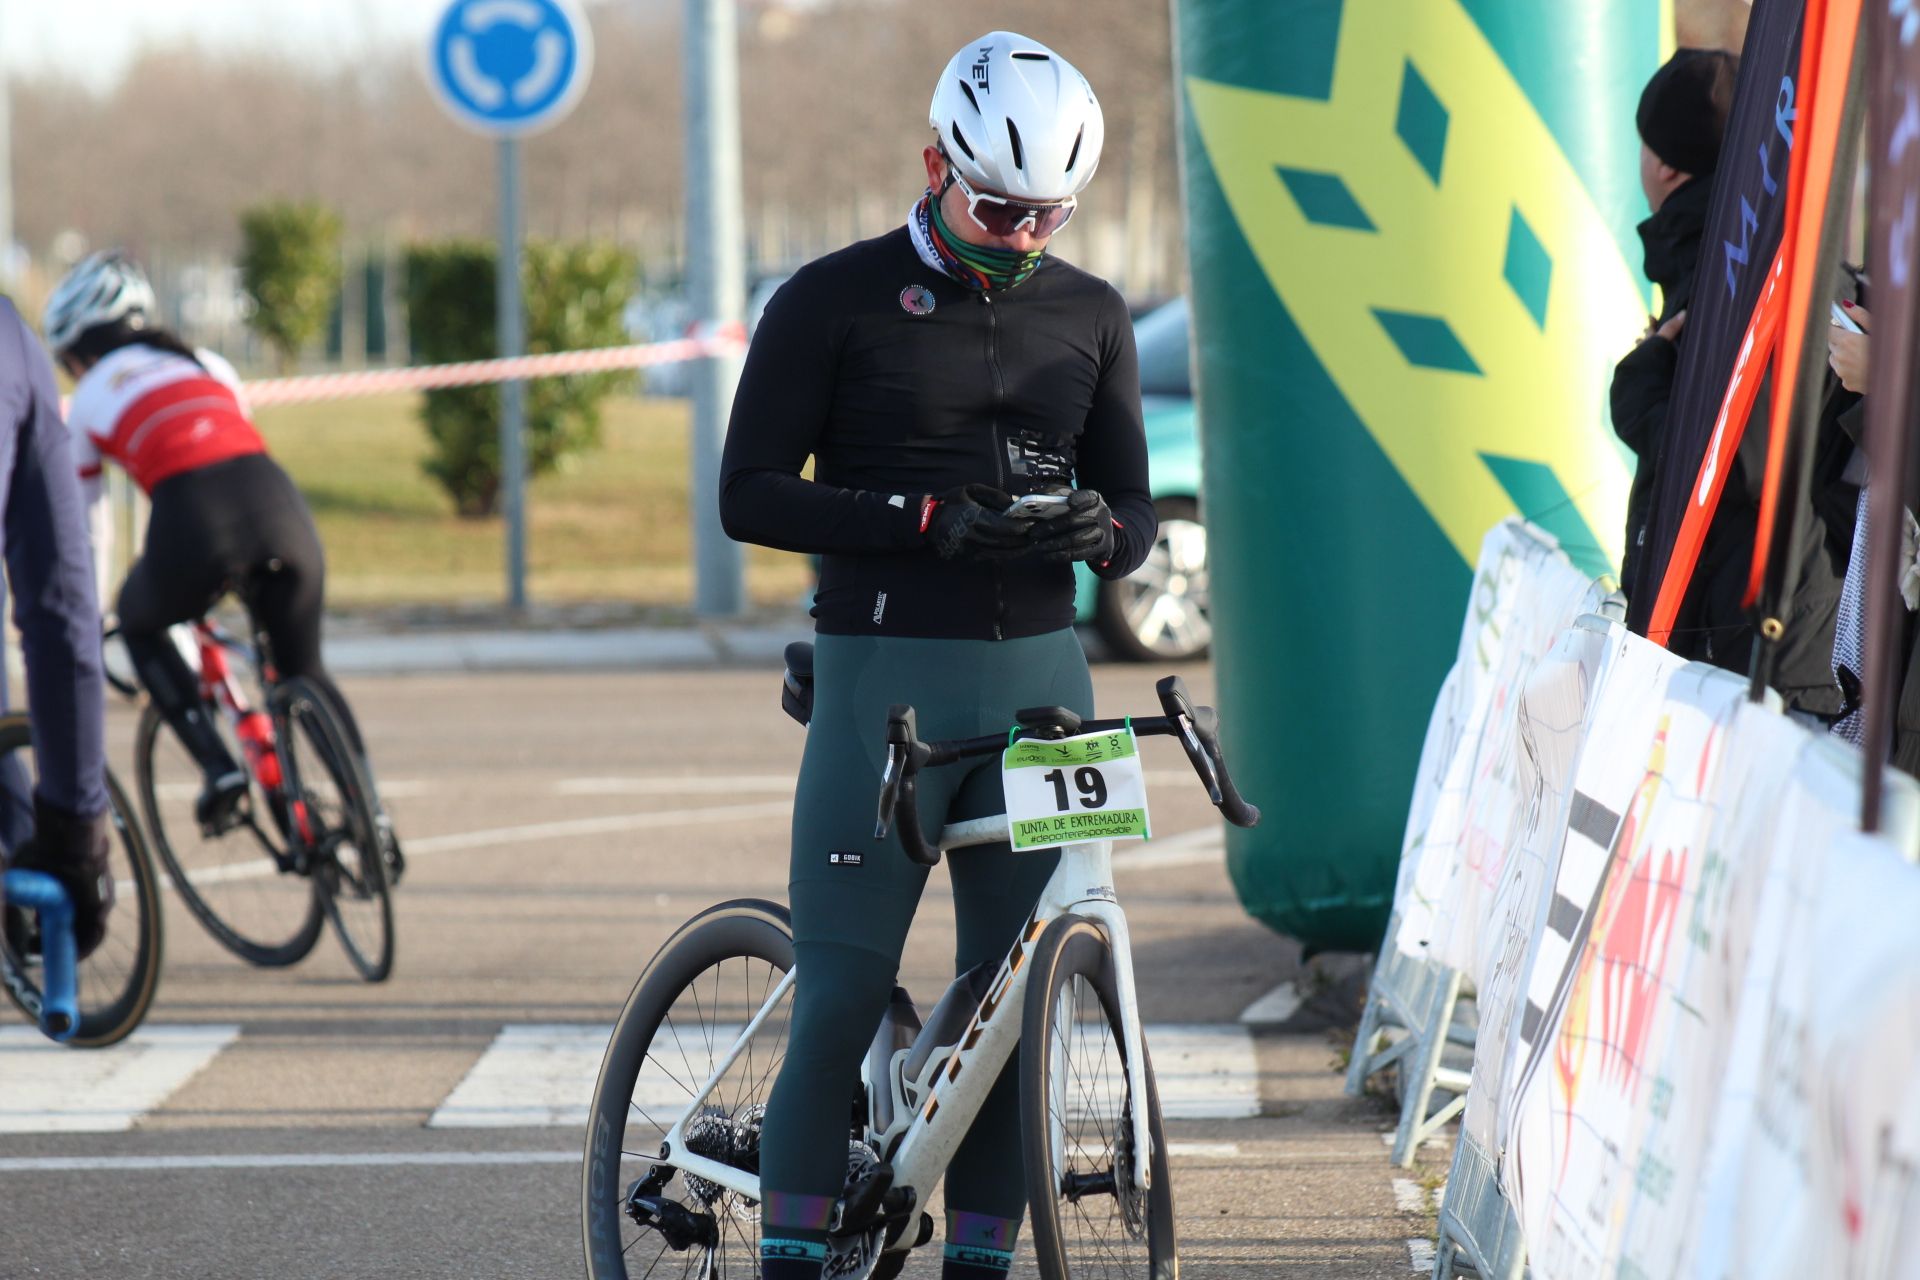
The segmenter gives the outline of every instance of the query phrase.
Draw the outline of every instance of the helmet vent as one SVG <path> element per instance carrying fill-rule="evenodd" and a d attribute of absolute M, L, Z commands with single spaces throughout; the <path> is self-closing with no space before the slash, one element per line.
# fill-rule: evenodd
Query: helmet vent
<path fill-rule="evenodd" d="M 963 79 L 956 81 L 976 113 L 980 110 L 976 97 L 970 85 Z"/>
<path fill-rule="evenodd" d="M 955 142 L 970 160 L 976 159 L 975 153 L 967 141 L 956 120 L 950 124 L 950 131 Z"/>
<path fill-rule="evenodd" d="M 1025 171 L 1023 148 L 1019 131 L 1013 120 L 1009 117 L 1006 123 L 1012 151 L 1012 159 L 1015 169 Z"/>
<path fill-rule="evenodd" d="M 1035 51 L 1017 51 L 1009 55 L 1012 60 L 1050 61 L 1051 57 L 1047 53 Z"/>
<path fill-rule="evenodd" d="M 1084 137 L 1084 124 L 1077 135 L 1065 165 L 1065 171 L 1072 172 Z"/>

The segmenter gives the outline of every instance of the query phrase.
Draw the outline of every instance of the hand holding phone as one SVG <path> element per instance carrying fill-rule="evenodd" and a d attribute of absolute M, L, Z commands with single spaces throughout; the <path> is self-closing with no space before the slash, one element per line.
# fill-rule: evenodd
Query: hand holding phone
<path fill-rule="evenodd" d="M 1067 510 L 1069 500 L 1066 494 L 1035 493 L 1017 499 L 1003 512 L 1007 517 L 1027 519 L 1047 519 L 1061 514 Z"/>
<path fill-rule="evenodd" d="M 1859 334 L 1864 332 L 1862 328 L 1837 301 L 1830 304 L 1831 324 L 1852 333 Z"/>

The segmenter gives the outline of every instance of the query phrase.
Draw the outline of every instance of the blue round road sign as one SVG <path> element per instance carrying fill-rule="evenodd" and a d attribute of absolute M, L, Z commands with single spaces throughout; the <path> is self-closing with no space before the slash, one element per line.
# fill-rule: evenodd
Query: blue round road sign
<path fill-rule="evenodd" d="M 592 63 L 591 30 L 574 0 L 452 0 L 437 23 L 428 52 L 428 80 L 442 104 L 458 122 L 496 137 L 523 135 L 551 125 L 568 113 L 586 87 Z"/>

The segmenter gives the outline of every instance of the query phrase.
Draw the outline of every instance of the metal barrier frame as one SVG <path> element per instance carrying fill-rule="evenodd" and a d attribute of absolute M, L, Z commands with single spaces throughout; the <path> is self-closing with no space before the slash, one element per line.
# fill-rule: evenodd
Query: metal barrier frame
<path fill-rule="evenodd" d="M 1396 1167 L 1410 1167 L 1418 1147 L 1464 1109 L 1471 1072 L 1442 1064 L 1448 1044 L 1471 1048 L 1475 1041 L 1474 1028 L 1456 1023 L 1463 977 L 1459 971 L 1402 953 L 1393 941 L 1398 935 L 1399 918 L 1397 912 L 1387 928 L 1348 1066 L 1345 1089 L 1350 1096 L 1363 1094 L 1367 1080 L 1388 1066 L 1399 1065 L 1400 1116 L 1391 1157 Z M 1445 1095 L 1436 1109 L 1435 1094 Z"/>
<path fill-rule="evenodd" d="M 1526 1264 L 1527 1251 L 1521 1224 L 1499 1185 L 1497 1161 L 1464 1129 L 1459 1137 L 1439 1213 L 1439 1226 L 1433 1280 L 1455 1280 L 1466 1275 L 1481 1280 L 1521 1280 L 1529 1274 Z"/>

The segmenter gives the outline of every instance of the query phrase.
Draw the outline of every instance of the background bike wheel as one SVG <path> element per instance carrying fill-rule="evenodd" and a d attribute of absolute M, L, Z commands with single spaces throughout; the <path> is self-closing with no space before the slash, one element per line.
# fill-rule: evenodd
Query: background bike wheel
<path fill-rule="evenodd" d="M 243 823 L 217 836 L 204 835 L 195 816 L 195 803 L 202 785 L 202 770 L 150 702 L 144 709 L 136 731 L 134 757 L 142 810 L 171 887 L 210 935 L 230 952 L 257 966 L 285 966 L 298 962 L 313 950 L 322 929 L 322 906 L 309 878 L 280 869 L 276 857 L 285 857 L 285 843 L 272 818 L 268 795 L 255 779 L 242 805 Z M 236 761 L 246 759 L 216 708 L 206 707 Z"/>
<path fill-rule="evenodd" d="M 346 735 L 325 694 L 304 679 L 294 678 L 275 686 L 270 702 L 280 752 L 290 783 L 298 781 L 297 803 L 303 805 L 311 827 L 309 849 L 312 880 L 322 907 L 356 970 L 368 982 L 384 981 L 391 973 L 394 953 L 393 911 L 370 789 Z"/>
<path fill-rule="evenodd" d="M 676 1255 L 659 1234 L 636 1225 L 623 1210 L 627 1188 L 656 1164 L 663 1138 L 693 1096 L 794 962 L 787 910 L 760 900 L 738 900 L 717 905 L 681 927 L 644 969 L 615 1025 L 593 1095 L 583 1167 L 583 1239 L 590 1280 L 635 1280 L 651 1274 L 698 1274 L 708 1255 L 697 1247 Z M 784 1058 L 791 1004 L 790 995 L 769 1016 L 713 1094 L 710 1131 L 717 1151 L 729 1131 L 750 1134 L 757 1168 L 757 1121 Z M 694 1210 L 713 1213 L 720 1243 L 711 1253 L 714 1280 L 750 1280 L 758 1275 L 759 1206 L 677 1172 L 661 1192 Z"/>
<path fill-rule="evenodd" d="M 1131 1096 L 1110 948 L 1098 927 L 1085 917 L 1065 916 L 1050 923 L 1038 944 L 1024 1010 L 1021 1048 L 1022 1128 L 1035 1254 L 1042 1280 L 1177 1280 L 1178 1270 L 1171 1186 L 1158 1095 L 1148 1062 L 1147 1125 L 1151 1138 L 1150 1187 L 1144 1194 L 1131 1192 Z"/>
<path fill-rule="evenodd" d="M 80 1027 L 68 1044 L 74 1047 L 101 1047 L 121 1041 L 139 1025 L 153 1001 L 161 968 L 162 930 L 157 874 L 131 805 L 111 774 L 107 779 L 114 836 L 109 857 L 117 895 L 104 942 L 77 969 Z M 0 844 L 10 850 L 32 832 L 31 788 L 34 776 L 29 725 L 25 716 L 0 717 Z M 38 1019 L 39 1006 L 39 958 L 16 954 L 0 928 L 0 985 L 28 1017 Z"/>

